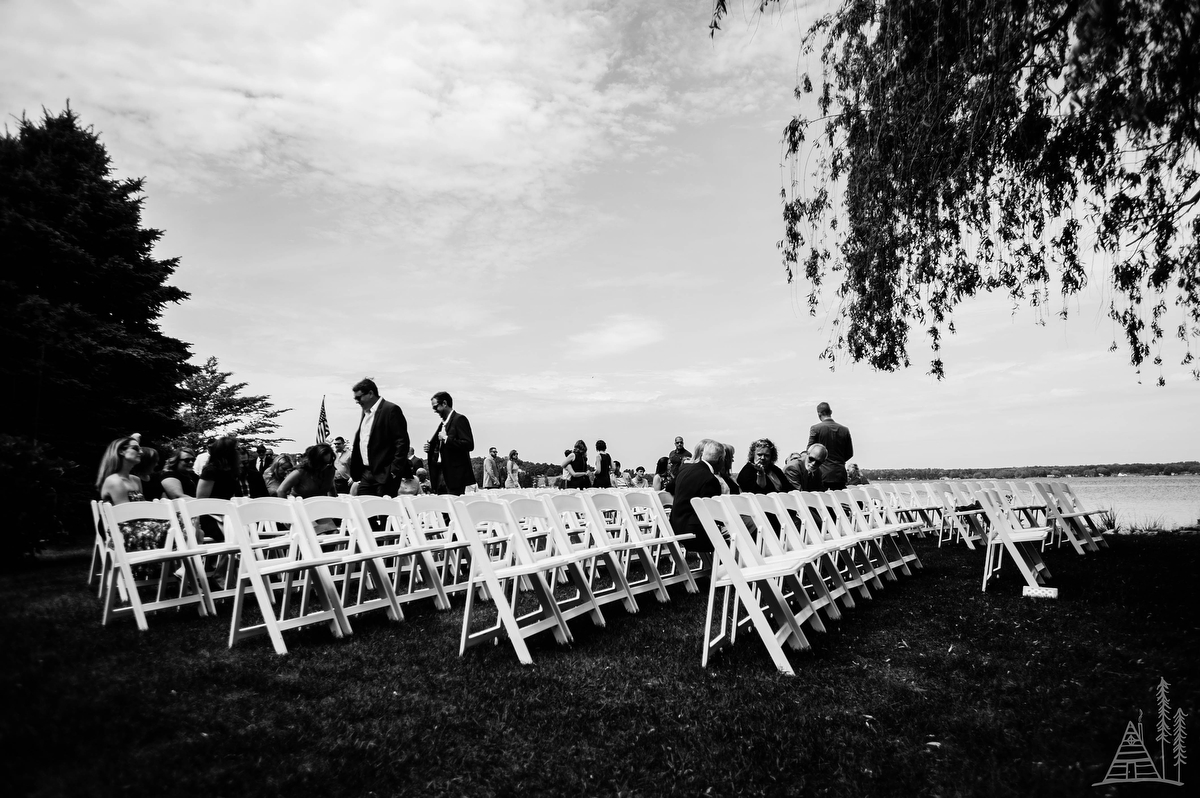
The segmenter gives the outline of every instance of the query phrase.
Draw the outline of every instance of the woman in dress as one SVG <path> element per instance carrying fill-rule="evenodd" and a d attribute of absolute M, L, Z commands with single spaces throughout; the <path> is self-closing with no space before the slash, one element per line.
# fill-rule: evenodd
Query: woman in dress
<path fill-rule="evenodd" d="M 142 450 L 137 438 L 125 437 L 111 442 L 102 458 L 98 473 L 96 484 L 100 500 L 114 505 L 145 500 L 140 479 L 133 472 L 142 459 Z M 125 552 L 160 549 L 165 541 L 169 525 L 164 521 L 141 520 L 119 524 Z M 151 574 L 138 571 L 137 578 L 148 578 Z"/>
<path fill-rule="evenodd" d="M 613 462 L 611 457 L 607 452 L 606 442 L 599 439 L 596 443 L 595 475 L 591 486 L 596 488 L 607 489 L 612 487 L 612 474 Z"/>
<path fill-rule="evenodd" d="M 510 451 L 506 465 L 507 475 L 505 483 L 505 488 L 520 489 L 520 477 L 522 471 L 518 457 L 518 453 L 515 449 Z"/>
<path fill-rule="evenodd" d="M 277 496 L 280 487 L 284 481 L 296 468 L 295 462 L 291 455 L 285 453 L 277 456 L 268 467 L 263 475 L 268 496 Z"/>
<path fill-rule="evenodd" d="M 670 489 L 667 486 L 669 474 L 669 458 L 665 456 L 658 459 L 656 465 L 655 472 L 652 479 L 651 488 L 656 492 Z"/>
<path fill-rule="evenodd" d="M 315 496 L 337 496 L 334 484 L 334 461 L 336 456 L 333 449 L 330 445 L 322 443 L 308 447 L 304 453 L 299 466 L 288 475 L 276 491 L 276 495 L 283 499 L 291 495 L 301 498 L 309 498 Z"/>
<path fill-rule="evenodd" d="M 570 489 L 587 489 L 591 487 L 591 480 L 588 473 L 587 454 L 587 448 L 584 440 L 578 440 L 571 453 L 564 461 L 562 465 L 567 483 L 566 487 Z"/>
<path fill-rule="evenodd" d="M 195 460 L 195 456 L 191 449 L 175 449 L 165 462 L 161 480 L 163 496 L 168 499 L 189 498 L 195 497 L 197 478 L 191 469 Z"/>

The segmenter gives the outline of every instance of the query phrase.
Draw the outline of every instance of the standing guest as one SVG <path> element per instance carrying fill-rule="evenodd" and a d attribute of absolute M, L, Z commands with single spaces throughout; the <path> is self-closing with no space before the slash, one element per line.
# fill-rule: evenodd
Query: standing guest
<path fill-rule="evenodd" d="M 291 471 L 277 489 L 275 495 L 281 498 L 292 496 L 307 498 L 315 496 L 336 496 L 337 492 L 334 483 L 334 468 L 335 454 L 333 448 L 327 444 L 317 444 L 307 448 L 298 467 Z"/>
<path fill-rule="evenodd" d="M 253 464 L 253 468 L 261 475 L 270 467 L 273 461 L 268 455 L 268 451 L 264 444 L 259 443 L 256 449 L 256 455 Z"/>
<path fill-rule="evenodd" d="M 870 484 L 868 479 L 862 474 L 857 464 L 853 463 L 847 463 L 847 485 L 866 485 Z"/>
<path fill-rule="evenodd" d="M 413 473 L 415 474 L 416 469 L 425 467 L 425 462 L 421 457 L 416 456 L 414 447 L 410 446 L 409 448 L 408 457 L 411 464 Z"/>
<path fill-rule="evenodd" d="M 656 469 L 652 479 L 652 489 L 655 491 L 663 491 L 672 492 L 668 486 L 670 481 L 669 476 L 669 458 L 665 456 L 659 459 L 656 465 Z"/>
<path fill-rule="evenodd" d="M 510 451 L 506 465 L 506 475 L 505 488 L 518 489 L 521 487 L 520 482 L 520 477 L 523 472 L 520 466 L 517 450 L 514 449 Z"/>
<path fill-rule="evenodd" d="M 141 447 L 141 459 L 133 473 L 139 477 L 142 485 L 142 492 L 145 499 L 149 501 L 154 501 L 162 497 L 163 493 L 161 483 L 162 475 L 158 470 L 159 455 L 156 449 L 146 446 Z"/>
<path fill-rule="evenodd" d="M 240 488 L 242 496 L 250 498 L 259 498 L 268 496 L 266 485 L 262 475 L 255 467 L 255 459 L 253 453 L 247 448 L 240 453 L 241 461 L 238 478 Z"/>
<path fill-rule="evenodd" d="M 607 451 L 606 441 L 602 440 L 596 440 L 595 476 L 591 487 L 607 489 L 612 487 L 612 474 L 614 467 L 619 467 L 619 462 L 615 463 Z"/>
<path fill-rule="evenodd" d="M 201 450 L 197 455 L 195 462 L 193 464 L 193 470 L 197 477 L 201 475 L 208 462 L 209 456 L 209 449 L 219 439 L 212 437 L 204 439 L 201 443 Z"/>
<path fill-rule="evenodd" d="M 414 473 L 408 456 L 410 449 L 406 420 L 402 411 L 398 406 L 381 398 L 376 384 L 371 378 L 365 378 L 352 386 L 353 395 L 363 412 L 353 443 L 350 467 L 351 478 L 358 483 L 358 495 L 396 496 L 399 491 L 400 481 L 410 479 Z"/>
<path fill-rule="evenodd" d="M 195 497 L 197 478 L 191 469 L 195 459 L 195 454 L 189 449 L 176 449 L 166 460 L 162 474 L 161 485 L 164 498 L 173 499 L 191 497 Z"/>
<path fill-rule="evenodd" d="M 431 408 L 441 420 L 435 433 L 425 447 L 429 460 L 428 468 L 431 483 L 438 494 L 463 495 L 468 484 L 474 484 L 474 474 L 470 456 L 474 443 L 471 427 L 468 419 L 453 409 L 453 399 L 449 393 L 442 391 L 431 396 Z"/>
<path fill-rule="evenodd" d="M 568 450 L 568 454 L 562 465 L 563 469 L 563 476 L 567 483 L 565 487 L 569 489 L 587 489 L 591 487 L 591 480 L 588 473 L 587 448 L 584 440 L 578 440 L 572 450 Z"/>
<path fill-rule="evenodd" d="M 264 475 L 265 486 L 269 496 L 277 496 L 280 487 L 288 476 L 296 469 L 296 464 L 291 455 L 284 453 L 276 457 Z"/>
<path fill-rule="evenodd" d="M 771 439 L 763 438 L 750 443 L 747 462 L 738 474 L 737 483 L 742 492 L 760 494 L 791 491 L 791 484 L 776 463 L 778 458 L 778 451 Z"/>
<path fill-rule="evenodd" d="M 692 508 L 691 499 L 699 497 L 706 498 L 722 495 L 721 481 L 716 474 L 725 455 L 724 447 L 716 441 L 709 441 L 704 444 L 699 462 L 682 463 L 675 480 L 675 490 L 670 521 L 673 530 L 677 535 L 690 534 L 695 537 L 686 544 L 688 550 L 702 553 L 702 564 L 711 563 L 712 543 Z"/>
<path fill-rule="evenodd" d="M 675 438 L 675 448 L 668 454 L 668 481 L 674 479 L 681 465 L 690 462 L 694 461 L 685 447 L 682 435 Z"/>
<path fill-rule="evenodd" d="M 482 489 L 495 489 L 501 487 L 502 482 L 500 477 L 502 470 L 502 462 L 498 457 L 498 451 L 496 447 L 490 447 L 487 457 L 483 459 Z"/>
<path fill-rule="evenodd" d="M 352 454 L 343 437 L 339 436 L 334 439 L 333 449 L 335 453 L 334 470 L 334 482 L 336 491 L 340 494 L 349 492 L 350 486 L 352 481 L 350 477 L 350 462 Z"/>
<path fill-rule="evenodd" d="M 821 468 L 822 481 L 827 490 L 843 490 L 847 484 L 846 462 L 854 455 L 853 445 L 850 430 L 834 421 L 829 403 L 821 402 L 817 407 L 819 422 L 810 428 L 808 445 L 819 443 L 826 447 L 828 456 Z"/>

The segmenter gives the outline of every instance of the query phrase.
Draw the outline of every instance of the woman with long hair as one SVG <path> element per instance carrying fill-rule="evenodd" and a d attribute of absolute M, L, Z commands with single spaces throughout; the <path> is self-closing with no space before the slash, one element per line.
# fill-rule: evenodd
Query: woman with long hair
<path fill-rule="evenodd" d="M 165 498 L 174 499 L 195 496 L 197 479 L 192 470 L 192 466 L 195 460 L 194 452 L 187 448 L 175 449 L 165 462 L 161 480 L 162 493 Z"/>
<path fill-rule="evenodd" d="M 153 501 L 162 498 L 161 473 L 158 469 L 159 457 L 157 450 L 148 446 L 142 446 L 142 454 L 140 462 L 134 469 L 133 473 L 140 479 L 142 486 L 142 493 L 146 500 Z"/>
<path fill-rule="evenodd" d="M 337 496 L 334 484 L 334 461 L 336 456 L 333 449 L 329 444 L 322 443 L 307 447 L 297 468 L 290 473 L 276 491 L 276 495 L 282 498 L 292 495 L 302 498 L 309 498 L 315 496 Z"/>
<path fill-rule="evenodd" d="M 570 489 L 587 489 L 591 487 L 591 480 L 588 473 L 587 454 L 587 448 L 585 442 L 581 439 L 576 442 L 571 454 L 567 456 L 562 465 L 567 483 L 566 487 Z"/>
<path fill-rule="evenodd" d="M 277 496 L 280 487 L 288 476 L 296 469 L 296 462 L 290 454 L 280 453 L 271 463 L 263 474 L 266 489 L 269 496 Z"/>
<path fill-rule="evenodd" d="M 141 480 L 134 472 L 142 457 L 142 450 L 139 442 L 130 436 L 113 440 L 107 448 L 99 466 L 96 487 L 101 501 L 107 501 L 114 505 L 134 501 L 144 500 Z"/>
<path fill-rule="evenodd" d="M 517 450 L 514 449 L 510 451 L 506 465 L 507 475 L 505 483 L 505 488 L 520 489 L 520 476 L 522 473 Z"/>
<path fill-rule="evenodd" d="M 597 440 L 594 478 L 592 482 L 592 487 L 607 489 L 612 487 L 612 476 L 613 462 L 611 457 L 607 452 L 606 442 L 602 440 Z"/>
<path fill-rule="evenodd" d="M 115 505 L 144 500 L 141 479 L 133 472 L 142 459 L 142 451 L 139 441 L 132 437 L 123 437 L 111 442 L 102 458 L 97 477 L 96 485 L 101 500 Z M 166 538 L 169 526 L 168 522 L 148 520 L 139 520 L 120 524 L 119 530 L 126 552 L 150 550 L 161 548 Z M 151 574 L 140 569 L 136 573 L 137 578 L 148 578 Z"/>
<path fill-rule="evenodd" d="M 668 486 L 669 474 L 669 457 L 663 456 L 657 461 L 654 474 L 652 478 L 651 487 L 656 492 L 665 490 L 669 490 Z"/>

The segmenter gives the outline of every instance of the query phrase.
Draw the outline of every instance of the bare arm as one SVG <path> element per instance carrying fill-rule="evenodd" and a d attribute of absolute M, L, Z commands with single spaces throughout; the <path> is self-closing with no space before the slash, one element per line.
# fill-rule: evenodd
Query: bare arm
<path fill-rule="evenodd" d="M 299 480 L 301 476 L 301 470 L 297 469 L 290 472 L 277 489 L 276 494 L 279 498 L 286 498 L 291 490 Z"/>
<path fill-rule="evenodd" d="M 170 499 L 187 498 L 183 490 L 181 481 L 176 477 L 164 477 L 161 483 L 162 488 L 165 496 Z"/>
<path fill-rule="evenodd" d="M 196 494 L 196 498 L 211 498 L 214 483 L 212 480 L 200 479 L 197 485 Z"/>

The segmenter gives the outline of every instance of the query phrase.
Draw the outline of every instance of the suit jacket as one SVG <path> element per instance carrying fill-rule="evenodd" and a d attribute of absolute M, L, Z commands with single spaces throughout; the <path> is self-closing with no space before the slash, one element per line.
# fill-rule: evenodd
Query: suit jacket
<path fill-rule="evenodd" d="M 460 413 L 452 412 L 448 421 L 441 424 L 429 442 L 428 465 L 430 481 L 436 491 L 441 491 L 439 476 L 445 483 L 446 492 L 453 495 L 462 495 L 467 485 L 475 482 L 470 453 L 474 446 L 473 433 L 468 419 Z M 444 443 L 438 433 L 444 425 L 447 438 Z"/>
<path fill-rule="evenodd" d="M 827 459 L 820 467 L 823 482 L 827 484 L 845 484 L 847 477 L 845 463 L 854 456 L 853 445 L 849 429 L 837 423 L 830 418 L 823 420 L 810 428 L 809 446 L 815 443 L 822 443 L 828 451 Z"/>
<path fill-rule="evenodd" d="M 788 465 L 783 470 L 785 475 L 797 491 L 820 492 L 825 490 L 819 469 L 809 472 L 805 465 Z"/>
<path fill-rule="evenodd" d="M 676 534 L 694 534 L 695 538 L 686 544 L 687 549 L 693 551 L 713 551 L 713 545 L 691 506 L 691 499 L 697 497 L 706 498 L 720 496 L 722 492 L 719 480 L 704 462 L 682 464 L 676 476 L 670 520 L 673 529 Z"/>
<path fill-rule="evenodd" d="M 400 407 L 380 398 L 371 427 L 368 445 L 369 466 L 363 464 L 360 449 L 360 430 L 355 431 L 350 464 L 351 479 L 369 484 L 383 484 L 387 495 L 397 495 L 400 480 L 410 478 L 413 474 L 408 455 L 410 446 L 406 419 Z"/>

